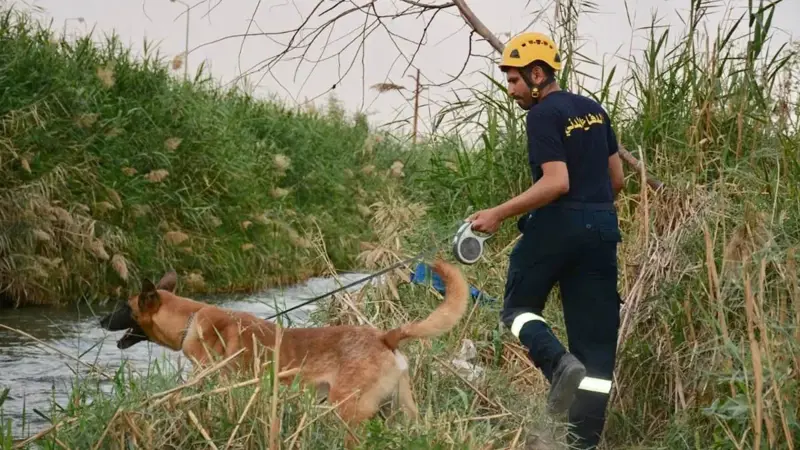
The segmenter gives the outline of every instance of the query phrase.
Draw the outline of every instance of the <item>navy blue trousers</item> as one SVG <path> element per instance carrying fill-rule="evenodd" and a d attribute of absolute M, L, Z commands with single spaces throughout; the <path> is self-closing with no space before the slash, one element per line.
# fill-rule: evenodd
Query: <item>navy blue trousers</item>
<path fill-rule="evenodd" d="M 615 362 L 621 300 L 617 288 L 617 247 L 621 239 L 616 212 L 612 204 L 595 204 L 566 203 L 545 207 L 521 218 L 518 225 L 523 235 L 511 252 L 501 319 L 528 350 L 530 359 L 551 383 L 554 367 L 567 350 L 553 333 L 543 316 L 546 300 L 555 283 L 559 284 L 569 349 L 586 367 L 586 375 L 569 410 L 570 444 L 577 448 L 588 449 L 596 447 L 602 434 Z"/>

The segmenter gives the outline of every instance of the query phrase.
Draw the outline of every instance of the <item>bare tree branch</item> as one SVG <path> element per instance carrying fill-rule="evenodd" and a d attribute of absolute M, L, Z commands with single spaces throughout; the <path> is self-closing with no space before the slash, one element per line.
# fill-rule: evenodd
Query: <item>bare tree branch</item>
<path fill-rule="evenodd" d="M 472 28 L 476 32 L 489 42 L 490 44 L 497 52 L 502 53 L 504 47 L 497 37 L 492 33 L 488 29 L 475 15 L 463 0 L 454 0 L 454 1 L 464 19 Z"/>
<path fill-rule="evenodd" d="M 321 57 L 315 60 L 307 57 L 315 43 L 325 41 L 321 45 L 327 49 L 330 45 L 334 26 L 337 22 L 348 16 L 356 13 L 366 15 L 371 19 L 367 25 L 351 32 L 360 31 L 358 38 L 354 38 L 335 53 L 340 54 L 355 44 L 360 52 L 365 45 L 361 41 L 379 25 L 406 63 L 404 72 L 413 67 L 419 51 L 426 42 L 429 30 L 438 13 L 455 6 L 452 2 L 437 4 L 423 3 L 411 0 L 399 0 L 406 7 L 397 9 L 390 13 L 378 11 L 377 0 L 372 0 L 359 4 L 352 0 L 338 0 L 332 5 L 322 9 L 322 0 L 320 0 L 312 10 L 305 15 L 299 27 L 291 29 L 258 33 L 250 32 L 226 36 L 198 45 L 191 49 L 190 53 L 204 47 L 232 39 L 246 39 L 252 37 L 267 37 L 278 38 L 289 35 L 289 41 L 281 44 L 282 50 L 275 54 L 264 59 L 245 70 L 239 70 L 239 76 L 229 82 L 229 85 L 236 84 L 242 79 L 258 72 L 269 72 L 281 61 L 296 60 L 296 75 L 303 63 L 312 63 L 312 69 L 321 62 L 331 58 L 339 59 L 339 56 Z M 402 17 L 421 16 L 427 13 L 433 14 L 427 19 L 421 38 L 409 38 L 390 29 L 386 19 L 395 20 Z M 320 25 L 314 26 L 309 25 L 314 17 L 324 17 L 332 14 L 334 15 Z M 411 44 L 416 47 L 410 52 L 402 48 L 402 44 Z M 308 31 L 308 35 L 300 37 L 302 31 Z M 449 80 L 431 86 L 447 84 Z M 349 5 L 347 9 L 341 10 L 342 5 Z M 398 0 L 392 2 L 397 6 Z M 468 65 L 466 60 L 462 66 Z"/>
<path fill-rule="evenodd" d="M 445 4 L 437 5 L 425 4 L 418 2 L 410 0 L 400 0 L 403 2 L 415 6 L 426 9 L 439 9 L 439 10 L 455 6 L 455 3 L 451 2 Z"/>
<path fill-rule="evenodd" d="M 478 35 L 489 44 L 494 51 L 502 54 L 503 44 L 474 13 L 464 0 L 452 0 L 440 3 L 434 0 L 318 0 L 310 11 L 301 14 L 301 25 L 291 29 L 252 33 L 249 26 L 245 33 L 223 37 L 197 46 L 192 51 L 231 39 L 242 39 L 239 51 L 241 55 L 245 40 L 252 37 L 263 38 L 280 43 L 280 50 L 272 55 L 268 55 L 245 70 L 239 64 L 239 75 L 226 84 L 232 85 L 258 72 L 262 72 L 259 83 L 268 75 L 277 80 L 273 72 L 280 61 L 295 61 L 294 80 L 298 79 L 303 63 L 311 65 L 311 71 L 302 82 L 303 88 L 319 64 L 326 61 L 336 60 L 338 73 L 333 78 L 330 88 L 316 95 L 311 101 L 327 94 L 334 89 L 350 74 L 357 61 L 361 61 L 362 79 L 366 72 L 365 50 L 366 40 L 376 32 L 381 32 L 399 55 L 397 59 L 405 62 L 404 74 L 414 66 L 422 48 L 426 45 L 435 19 L 442 13 L 451 14 L 456 10 L 470 30 L 468 37 L 468 49 L 458 71 L 454 74 L 446 74 L 444 80 L 433 81 L 429 74 L 421 74 L 426 83 L 420 83 L 421 90 L 449 85 L 460 80 L 466 72 L 470 61 L 476 58 L 490 58 L 490 55 L 479 55 L 474 52 L 474 34 Z M 421 19 L 424 23 L 421 35 L 413 38 L 391 29 L 389 25 L 401 22 L 403 18 Z M 624 161 L 642 173 L 642 164 L 620 144 L 620 155 Z M 335 33 L 336 27 L 352 18 L 363 18 L 358 25 L 344 32 Z M 647 175 L 647 183 L 655 189 L 662 188 L 662 182 Z M 315 45 L 323 47 L 318 57 L 310 56 Z M 252 23 L 261 4 L 259 0 L 251 18 Z M 362 90 L 366 88 L 366 79 L 362 82 Z M 362 92 L 362 108 L 365 100 Z M 571 32 L 575 25 L 570 22 Z"/>
<path fill-rule="evenodd" d="M 257 13 L 261 5 L 262 0 L 259 0 L 254 9 L 247 27 L 246 34 L 249 33 L 250 28 L 253 24 Z M 247 37 L 243 37 L 239 48 L 238 59 L 238 67 L 241 75 L 241 58 L 246 38 Z"/>

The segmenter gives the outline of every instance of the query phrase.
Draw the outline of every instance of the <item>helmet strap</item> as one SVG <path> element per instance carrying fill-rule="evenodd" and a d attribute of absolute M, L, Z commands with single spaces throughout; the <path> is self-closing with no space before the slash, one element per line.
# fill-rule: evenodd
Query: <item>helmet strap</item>
<path fill-rule="evenodd" d="M 531 96 L 537 104 L 540 100 L 540 92 L 546 87 L 552 83 L 556 81 L 553 75 L 548 76 L 542 83 L 534 84 L 530 76 L 532 72 L 532 68 L 528 70 L 523 70 L 519 71 L 521 76 L 523 80 L 531 91 Z"/>

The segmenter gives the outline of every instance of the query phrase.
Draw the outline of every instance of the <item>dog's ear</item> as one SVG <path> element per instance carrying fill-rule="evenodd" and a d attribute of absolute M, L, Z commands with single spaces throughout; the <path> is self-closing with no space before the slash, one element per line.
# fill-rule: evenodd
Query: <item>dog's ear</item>
<path fill-rule="evenodd" d="M 170 292 L 174 292 L 177 282 L 177 275 L 175 271 L 171 270 L 164 275 L 161 279 L 156 286 L 158 289 L 165 290 Z"/>
<path fill-rule="evenodd" d="M 141 291 L 139 295 L 138 302 L 139 310 L 142 312 L 155 312 L 160 305 L 160 298 L 155 285 L 148 279 L 143 279 Z"/>

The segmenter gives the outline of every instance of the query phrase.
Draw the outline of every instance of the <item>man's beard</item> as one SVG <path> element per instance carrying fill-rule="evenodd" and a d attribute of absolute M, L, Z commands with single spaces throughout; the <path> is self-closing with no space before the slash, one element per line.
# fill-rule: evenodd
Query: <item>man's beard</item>
<path fill-rule="evenodd" d="M 535 100 L 531 99 L 530 101 L 526 102 L 523 101 L 523 99 L 518 98 L 514 98 L 519 107 L 524 110 L 530 110 L 535 104 Z"/>

